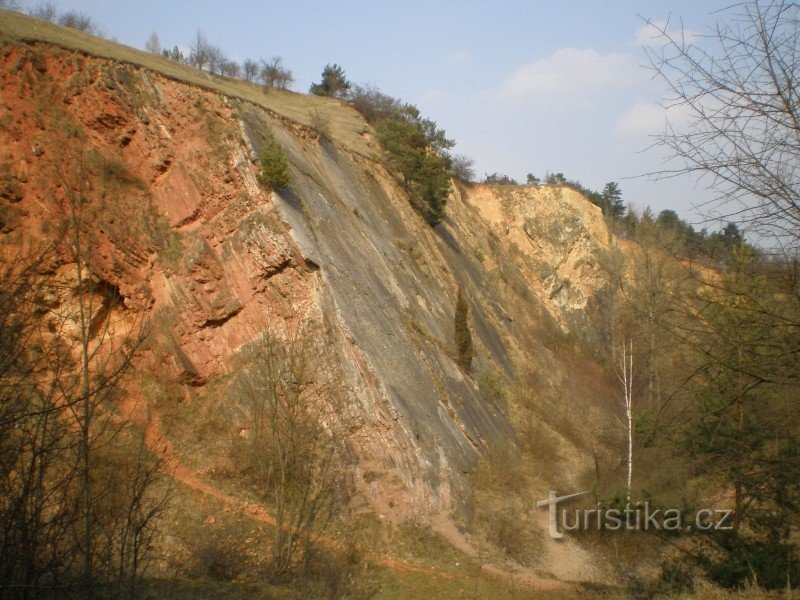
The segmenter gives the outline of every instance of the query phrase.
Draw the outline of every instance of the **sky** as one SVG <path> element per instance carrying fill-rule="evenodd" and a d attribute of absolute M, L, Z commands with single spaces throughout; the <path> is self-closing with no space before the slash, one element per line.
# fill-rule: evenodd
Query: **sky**
<path fill-rule="evenodd" d="M 282 57 L 297 79 L 292 89 L 305 92 L 327 63 L 339 63 L 351 82 L 375 84 L 381 91 L 418 106 L 457 142 L 454 152 L 472 157 L 478 178 L 496 171 L 523 181 L 529 172 L 542 178 L 546 172 L 560 172 L 592 189 L 601 189 L 607 181 L 618 181 L 625 200 L 638 208 L 673 209 L 689 221 L 703 227 L 703 211 L 696 208 L 713 196 L 690 178 L 656 181 L 646 175 L 664 167 L 664 151 L 651 148 L 654 136 L 664 130 L 665 113 L 658 103 L 666 96 L 664 87 L 647 68 L 646 46 L 658 47 L 645 21 L 668 22 L 670 31 L 682 26 L 691 34 L 707 32 L 730 1 L 581 1 L 355 0 L 334 2 L 246 0 L 236 2 L 167 0 L 60 0 L 55 3 L 61 11 L 78 10 L 92 17 L 111 39 L 140 48 L 154 31 L 164 46 L 187 47 L 197 28 L 232 59 Z"/>

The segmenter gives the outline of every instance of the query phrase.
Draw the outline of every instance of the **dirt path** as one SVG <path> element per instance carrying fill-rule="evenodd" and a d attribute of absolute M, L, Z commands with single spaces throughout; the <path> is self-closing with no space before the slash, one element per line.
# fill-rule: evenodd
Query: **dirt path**
<path fill-rule="evenodd" d="M 510 578 L 522 585 L 539 590 L 557 591 L 577 590 L 575 584 L 544 575 L 533 569 L 522 567 L 515 569 L 510 569 L 492 562 L 484 562 L 479 552 L 467 538 L 457 528 L 452 520 L 441 514 L 432 519 L 432 525 L 434 529 L 438 533 L 453 546 L 480 564 L 481 570 L 492 575 L 506 579 Z"/>

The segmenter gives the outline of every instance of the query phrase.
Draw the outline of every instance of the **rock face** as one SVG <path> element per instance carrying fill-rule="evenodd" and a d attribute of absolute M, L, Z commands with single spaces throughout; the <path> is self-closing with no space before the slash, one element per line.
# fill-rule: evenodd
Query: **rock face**
<path fill-rule="evenodd" d="M 541 286 L 540 295 L 550 314 L 567 330 L 569 322 L 581 317 L 590 299 L 604 283 L 599 276 L 598 260 L 608 246 L 609 232 L 603 220 L 601 208 L 587 201 L 579 192 L 565 186 L 475 186 L 467 198 L 477 207 L 492 229 L 500 233 L 508 247 L 514 246 L 526 259 L 526 266 L 529 271 L 528 279 Z"/>
<path fill-rule="evenodd" d="M 413 211 L 401 189 L 376 158 L 337 139 L 331 140 L 253 103 L 171 80 L 139 68 L 63 50 L 9 43 L 0 54 L 0 148 L 0 214 L 4 261 L 10 261 L 37 239 L 49 239 L 68 212 L 71 190 L 82 189 L 91 201 L 93 247 L 92 276 L 123 301 L 112 309 L 123 320 L 150 319 L 154 334 L 140 360 L 147 373 L 174 383 L 184 403 L 222 383 L 233 367 L 238 350 L 276 322 L 315 316 L 324 322 L 348 380 L 350 442 L 358 461 L 357 470 L 391 474 L 364 484 L 374 498 L 393 496 L 394 512 L 464 508 L 464 478 L 487 447 L 516 439 L 506 413 L 476 382 L 490 370 L 511 381 L 521 352 L 543 322 L 551 321 L 568 330 L 599 285 L 597 260 L 607 233 L 598 210 L 572 190 L 544 188 L 497 189 L 481 185 L 455 191 L 447 221 L 433 230 Z M 288 154 L 293 184 L 272 194 L 258 186 L 256 160 L 266 133 L 271 132 Z M 461 373 L 453 358 L 453 310 L 459 285 L 469 298 L 477 355 L 472 374 Z M 71 259 L 64 255 L 52 265 L 52 276 L 70 282 Z M 72 302 L 68 293 L 55 301 L 65 308 Z"/>

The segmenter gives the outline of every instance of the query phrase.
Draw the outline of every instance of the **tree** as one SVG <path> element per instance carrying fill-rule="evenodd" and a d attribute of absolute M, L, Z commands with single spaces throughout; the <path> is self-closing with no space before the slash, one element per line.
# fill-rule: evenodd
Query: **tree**
<path fill-rule="evenodd" d="M 604 211 L 611 219 L 620 219 L 624 216 L 625 210 L 625 206 L 622 199 L 622 194 L 621 190 L 616 182 L 607 182 L 602 192 L 602 201 L 604 205 Z"/>
<path fill-rule="evenodd" d="M 486 174 L 483 182 L 487 184 L 500 185 L 518 185 L 518 182 L 514 179 L 506 174 L 495 172 L 490 174 Z"/>
<path fill-rule="evenodd" d="M 381 92 L 375 87 L 370 85 L 364 86 L 356 84 L 351 86 L 348 97 L 349 103 L 370 123 L 374 125 L 380 121 L 403 109 L 403 103 L 399 100 Z"/>
<path fill-rule="evenodd" d="M 260 156 L 260 171 L 258 175 L 258 181 L 263 185 L 272 189 L 278 189 L 287 187 L 291 182 L 292 178 L 288 166 L 287 156 L 272 134 L 268 133 L 266 137 L 265 144 Z"/>
<path fill-rule="evenodd" d="M 190 62 L 183 54 L 177 46 L 174 46 L 172 50 L 166 49 L 162 50 L 162 55 L 167 58 L 168 58 L 177 62 L 186 63 Z"/>
<path fill-rule="evenodd" d="M 342 397 L 338 375 L 320 328 L 311 323 L 286 331 L 271 330 L 243 350 L 240 368 L 231 388 L 231 398 L 246 409 L 248 417 L 250 467 L 261 495 L 272 500 L 276 524 L 271 554 L 270 572 L 274 579 L 281 579 L 296 565 L 302 551 L 308 555 L 317 536 L 325 529 L 344 499 L 343 452 L 338 425 L 341 419 Z"/>
<path fill-rule="evenodd" d="M 67 27 L 86 33 L 94 35 L 100 35 L 100 29 L 92 20 L 88 15 L 77 11 L 68 11 L 59 16 L 57 20 L 58 24 Z"/>
<path fill-rule="evenodd" d="M 322 78 L 321 82 L 312 84 L 310 87 L 309 92 L 314 95 L 325 96 L 342 99 L 346 98 L 347 93 L 351 86 L 350 82 L 346 78 L 343 68 L 337 64 L 327 64 L 322 72 Z"/>
<path fill-rule="evenodd" d="M 144 447 L 144 439 L 116 409 L 124 393 L 124 381 L 131 373 L 133 356 L 146 330 L 135 323 L 125 335 L 125 318 L 113 286 L 99 276 L 94 233 L 100 228 L 97 199 L 88 181 L 97 179 L 91 153 L 71 152 L 69 147 L 62 149 L 65 165 L 52 178 L 64 191 L 63 201 L 55 209 L 64 211 L 64 219 L 55 223 L 56 236 L 50 248 L 5 270 L 0 281 L 0 588 L 22 597 L 32 597 L 45 591 L 67 593 L 78 584 L 83 597 L 92 597 L 98 582 L 115 585 L 135 595 L 166 498 L 153 490 L 164 466 Z M 53 281 L 52 264 L 74 265 L 74 279 Z"/>
<path fill-rule="evenodd" d="M 475 174 L 473 166 L 475 162 L 469 157 L 462 154 L 456 154 L 451 157 L 451 172 L 454 178 L 467 183 L 471 182 L 475 179 Z"/>
<path fill-rule="evenodd" d="M 623 404 L 626 418 L 625 425 L 627 440 L 627 466 L 626 489 L 626 501 L 629 505 L 631 498 L 631 494 L 633 463 L 633 430 L 634 426 L 633 415 L 633 340 L 622 340 L 622 353 L 618 356 L 617 375 L 623 390 Z"/>
<path fill-rule="evenodd" d="M 56 20 L 58 11 L 56 5 L 52 2 L 41 2 L 30 12 L 31 16 L 53 22 Z"/>
<path fill-rule="evenodd" d="M 227 60 L 222 49 L 218 46 L 210 44 L 207 47 L 208 68 L 210 72 L 220 74 L 222 67 Z"/>
<path fill-rule="evenodd" d="M 199 29 L 198 28 L 195 37 L 190 46 L 190 53 L 188 59 L 188 63 L 199 69 L 204 69 L 209 62 L 211 50 L 211 45 Z"/>
<path fill-rule="evenodd" d="M 260 73 L 259 64 L 255 61 L 248 58 L 243 62 L 242 67 L 242 78 L 246 81 L 251 83 L 255 82 Z"/>
<path fill-rule="evenodd" d="M 219 69 L 220 74 L 224 76 L 234 78 L 238 78 L 241 72 L 241 66 L 237 62 L 224 58 L 221 63 Z"/>
<path fill-rule="evenodd" d="M 387 151 L 390 167 L 402 174 L 402 184 L 408 194 L 412 204 L 423 216 L 430 225 L 434 226 L 440 223 L 444 217 L 447 199 L 451 191 L 450 157 L 448 151 L 454 144 L 434 122 L 421 116 L 420 112 L 414 105 L 405 105 L 402 109 L 381 120 L 376 126 L 378 139 Z"/>
<path fill-rule="evenodd" d="M 545 176 L 545 183 L 548 185 L 563 185 L 567 184 L 567 180 L 563 173 L 559 172 L 554 174 L 548 172 Z"/>
<path fill-rule="evenodd" d="M 719 194 L 709 205 L 717 218 L 734 220 L 758 233 L 776 238 L 780 243 L 796 248 L 800 240 L 800 157 L 800 55 L 797 51 L 800 40 L 800 7 L 796 2 L 775 1 L 737 3 L 727 10 L 729 22 L 719 21 L 710 36 L 703 36 L 703 44 L 693 44 L 687 36 L 670 34 L 667 25 L 648 24 L 659 32 L 663 48 L 649 51 L 651 66 L 658 77 L 666 83 L 671 93 L 663 102 L 689 115 L 686 126 L 672 122 L 656 140 L 676 161 L 676 166 L 654 174 L 660 178 L 688 174 L 704 180 Z"/>
<path fill-rule="evenodd" d="M 159 55 L 162 53 L 162 49 L 159 37 L 156 32 L 152 32 L 145 44 L 145 50 L 152 54 Z"/>
<path fill-rule="evenodd" d="M 469 322 L 469 310 L 467 302 L 463 295 L 461 288 L 458 289 L 454 315 L 454 337 L 457 355 L 457 361 L 460 367 L 465 371 L 469 372 L 474 355 L 474 350 Z"/>
<path fill-rule="evenodd" d="M 262 61 L 262 65 L 260 73 L 260 78 L 263 85 L 266 89 L 274 88 L 281 89 L 286 89 L 294 82 L 294 78 L 292 72 L 284 67 L 282 57 L 276 56 L 268 61 Z"/>
<path fill-rule="evenodd" d="M 527 185 L 531 185 L 538 186 L 541 182 L 540 178 L 537 177 L 531 173 L 528 173 L 526 177 L 526 183 Z"/>

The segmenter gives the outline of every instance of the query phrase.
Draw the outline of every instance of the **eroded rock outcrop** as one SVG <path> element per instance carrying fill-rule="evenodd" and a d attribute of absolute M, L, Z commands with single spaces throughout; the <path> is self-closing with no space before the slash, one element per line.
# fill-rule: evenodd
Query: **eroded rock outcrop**
<path fill-rule="evenodd" d="M 485 394 L 476 381 L 490 370 L 511 381 L 520 362 L 516 357 L 548 318 L 566 329 L 598 287 L 597 262 L 606 232 L 598 210 L 572 190 L 544 188 L 507 191 L 481 186 L 455 192 L 448 220 L 433 231 L 411 207 L 401 188 L 373 155 L 328 138 L 255 104 L 165 78 L 135 66 L 23 44 L 7 44 L 0 55 L 2 169 L 0 175 L 3 258 L 8 262 L 38 239 L 48 239 L 67 213 L 71 190 L 82 189 L 92 198 L 93 276 L 122 299 L 113 308 L 119 319 L 149 319 L 154 334 L 139 359 L 147 373 L 175 383 L 180 392 L 174 400 L 190 403 L 229 375 L 237 352 L 277 320 L 290 321 L 312 313 L 326 324 L 349 387 L 348 430 L 360 470 L 387 474 L 364 483 L 372 498 L 393 497 L 392 512 L 465 508 L 465 476 L 489 446 L 516 440 L 505 409 Z M 256 184 L 256 160 L 266 132 L 271 132 L 287 152 L 294 179 L 289 189 L 270 194 Z M 452 320 L 457 287 L 462 286 L 470 301 L 477 351 L 473 376 L 464 375 L 452 357 Z M 70 257 L 62 257 L 52 274 L 69 284 Z M 53 302 L 68 305 L 68 295 Z"/>

